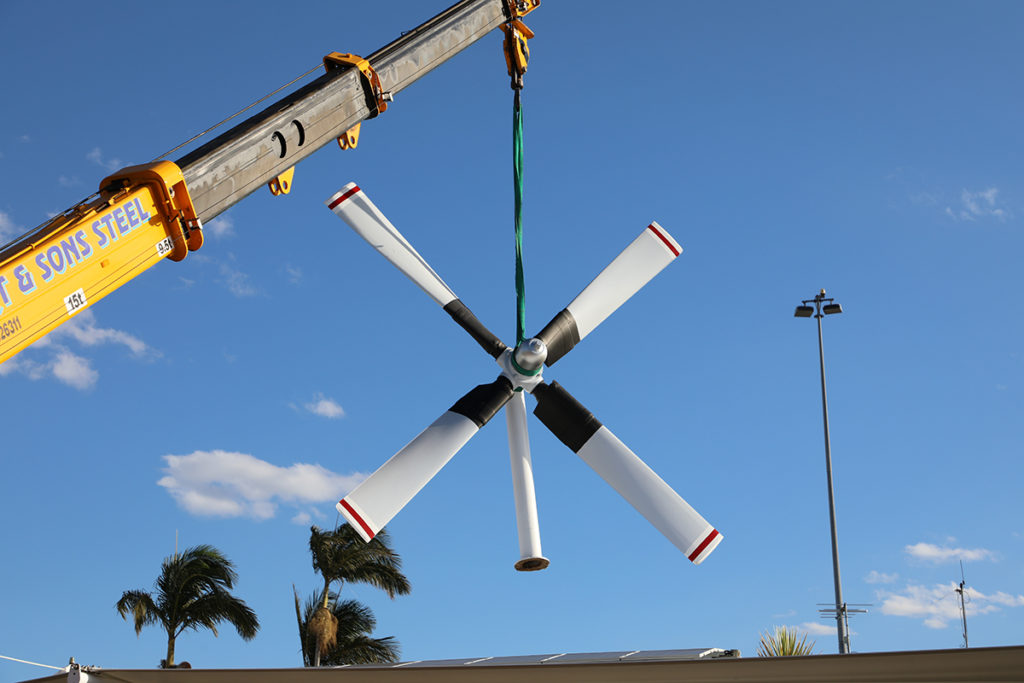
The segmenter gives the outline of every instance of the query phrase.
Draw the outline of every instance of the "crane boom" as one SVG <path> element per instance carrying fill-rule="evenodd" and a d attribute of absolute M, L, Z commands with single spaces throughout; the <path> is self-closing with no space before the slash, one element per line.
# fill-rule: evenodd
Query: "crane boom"
<path fill-rule="evenodd" d="M 280 178 L 313 152 L 343 135 L 356 124 L 383 111 L 391 97 L 491 31 L 537 7 L 541 0 L 462 0 L 364 59 L 334 52 L 324 58 L 327 72 L 173 163 L 165 160 L 123 169 L 101 181 L 99 193 L 0 249 L 0 364 L 162 259 L 180 260 L 203 244 L 202 221 L 209 221 L 261 187 Z"/>
<path fill-rule="evenodd" d="M 324 145 L 333 141 L 357 123 L 377 114 L 367 96 L 360 70 L 351 68 L 344 70 L 332 70 L 222 135 L 178 160 L 200 218 L 206 222 Z M 383 91 L 395 94 L 508 20 L 505 0 L 464 0 L 367 57 L 379 77 Z"/>

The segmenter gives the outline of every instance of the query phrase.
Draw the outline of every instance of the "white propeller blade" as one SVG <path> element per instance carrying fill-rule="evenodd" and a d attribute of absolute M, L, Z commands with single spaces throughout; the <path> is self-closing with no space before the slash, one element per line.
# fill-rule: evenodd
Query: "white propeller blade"
<path fill-rule="evenodd" d="M 354 182 L 348 184 L 329 198 L 326 204 L 332 211 L 346 222 L 349 226 L 433 299 L 490 354 L 497 359 L 506 348 L 505 344 L 482 324 L 358 186 Z"/>
<path fill-rule="evenodd" d="M 715 549 L 722 539 L 722 535 L 648 466 L 557 383 L 537 386 L 532 393 L 539 400 L 535 414 L 560 440 L 568 446 L 695 564 L 699 564 Z"/>
<path fill-rule="evenodd" d="M 524 392 L 516 392 L 505 407 L 510 453 L 514 497 L 520 553 L 520 560 L 516 562 L 515 568 L 520 571 L 534 571 L 546 568 L 550 563 L 542 554 L 531 457 L 528 437 L 526 408 Z"/>
<path fill-rule="evenodd" d="M 723 537 L 708 522 L 609 430 L 603 425 L 577 453 L 582 459 L 695 564 L 700 564 L 715 548 Z"/>
<path fill-rule="evenodd" d="M 622 252 L 563 310 L 537 335 L 548 347 L 547 365 L 551 366 L 591 332 L 620 306 L 637 292 L 681 253 L 682 248 L 657 222 L 653 222 Z"/>
<path fill-rule="evenodd" d="M 511 382 L 500 376 L 494 383 L 475 387 L 337 504 L 337 509 L 368 543 L 443 467 L 512 396 Z"/>
<path fill-rule="evenodd" d="M 357 233 L 439 304 L 443 307 L 458 297 L 454 293 L 354 182 L 346 185 L 327 201 L 327 206 Z"/>

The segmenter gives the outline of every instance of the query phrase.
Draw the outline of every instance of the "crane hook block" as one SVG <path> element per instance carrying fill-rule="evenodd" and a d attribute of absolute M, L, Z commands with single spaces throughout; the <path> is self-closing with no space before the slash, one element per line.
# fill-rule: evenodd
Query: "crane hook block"
<path fill-rule="evenodd" d="M 523 75 L 526 73 L 529 59 L 529 53 L 528 40 L 534 37 L 534 33 L 521 21 L 517 19 L 502 26 L 505 36 L 503 44 L 508 73 L 512 79 L 512 87 L 520 90 L 523 86 Z"/>
<path fill-rule="evenodd" d="M 511 78 L 511 87 L 520 91 L 523 87 L 523 77 L 527 70 L 529 55 L 528 41 L 534 37 L 534 33 L 522 22 L 521 18 L 541 5 L 539 0 L 506 0 L 505 9 L 509 21 L 501 26 L 505 36 L 503 46 L 508 72 Z"/>

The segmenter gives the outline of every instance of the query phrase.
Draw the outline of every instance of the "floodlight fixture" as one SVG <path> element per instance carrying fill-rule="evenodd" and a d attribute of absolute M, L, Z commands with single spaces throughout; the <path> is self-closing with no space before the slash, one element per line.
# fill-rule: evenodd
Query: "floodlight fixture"
<path fill-rule="evenodd" d="M 822 312 L 827 315 L 841 313 L 843 312 L 840 304 L 836 303 L 832 303 L 822 306 Z"/>
<path fill-rule="evenodd" d="M 799 305 L 795 310 L 794 316 L 804 318 L 813 316 L 815 310 L 813 306 L 805 305 Z"/>

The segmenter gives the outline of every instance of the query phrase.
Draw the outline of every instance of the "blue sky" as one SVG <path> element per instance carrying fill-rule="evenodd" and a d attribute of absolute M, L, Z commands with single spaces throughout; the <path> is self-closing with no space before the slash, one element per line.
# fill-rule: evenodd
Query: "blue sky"
<path fill-rule="evenodd" d="M 547 571 L 520 575 L 505 431 L 500 418 L 483 430 L 389 526 L 414 592 L 394 601 L 358 585 L 343 590 L 375 609 L 379 634 L 398 637 L 405 659 L 718 646 L 754 655 L 759 632 L 782 623 L 810 631 L 820 653 L 836 652 L 836 637 L 815 610 L 833 599 L 814 323 L 792 318 L 793 307 L 824 287 L 845 309 L 824 321 L 844 598 L 873 606 L 852 621 L 854 651 L 958 647 L 961 641 L 953 584 L 966 566 L 970 644 L 990 647 L 1024 642 L 1024 553 L 1020 419 L 1024 402 L 1019 254 L 1023 246 L 1020 4 L 1007 2 L 709 3 L 637 2 L 619 10 L 585 12 L 583 3 L 547 1 L 527 22 L 536 31 L 525 93 L 527 327 L 536 332 L 653 219 L 683 244 L 683 255 L 544 376 L 562 383 L 724 534 L 724 542 L 696 568 L 531 417 L 531 436 Z M 334 525 L 336 499 L 429 424 L 470 387 L 496 376 L 494 363 L 426 297 L 325 209 L 324 199 L 354 179 L 483 321 L 508 342 L 515 334 L 510 126 L 511 98 L 497 31 L 408 89 L 378 119 L 365 123 L 357 150 L 323 149 L 297 167 L 293 192 L 284 199 L 259 191 L 208 225 L 208 244 L 181 263 L 162 263 L 0 368 L 0 541 L 0 655 L 63 666 L 69 658 L 110 668 L 152 667 L 164 654 L 164 638 L 154 629 L 137 636 L 112 608 L 124 589 L 149 587 L 173 545 L 214 544 L 238 564 L 238 594 L 256 610 L 264 627 L 251 644 L 229 630 L 183 636 L 177 656 L 204 667 L 283 667 L 300 665 L 291 593 L 317 587 L 306 547 L 309 524 Z M 0 3 L 4 106 L 0 108 L 0 240 L 5 242 L 90 193 L 110 170 L 151 159 L 317 64 L 330 50 L 368 54 L 446 5 L 407 1 L 343 8 L 328 2 L 216 4 L 185 1 L 174 8 L 15 2 Z M 0 659 L 0 682 L 36 678 L 47 671 Z"/>

